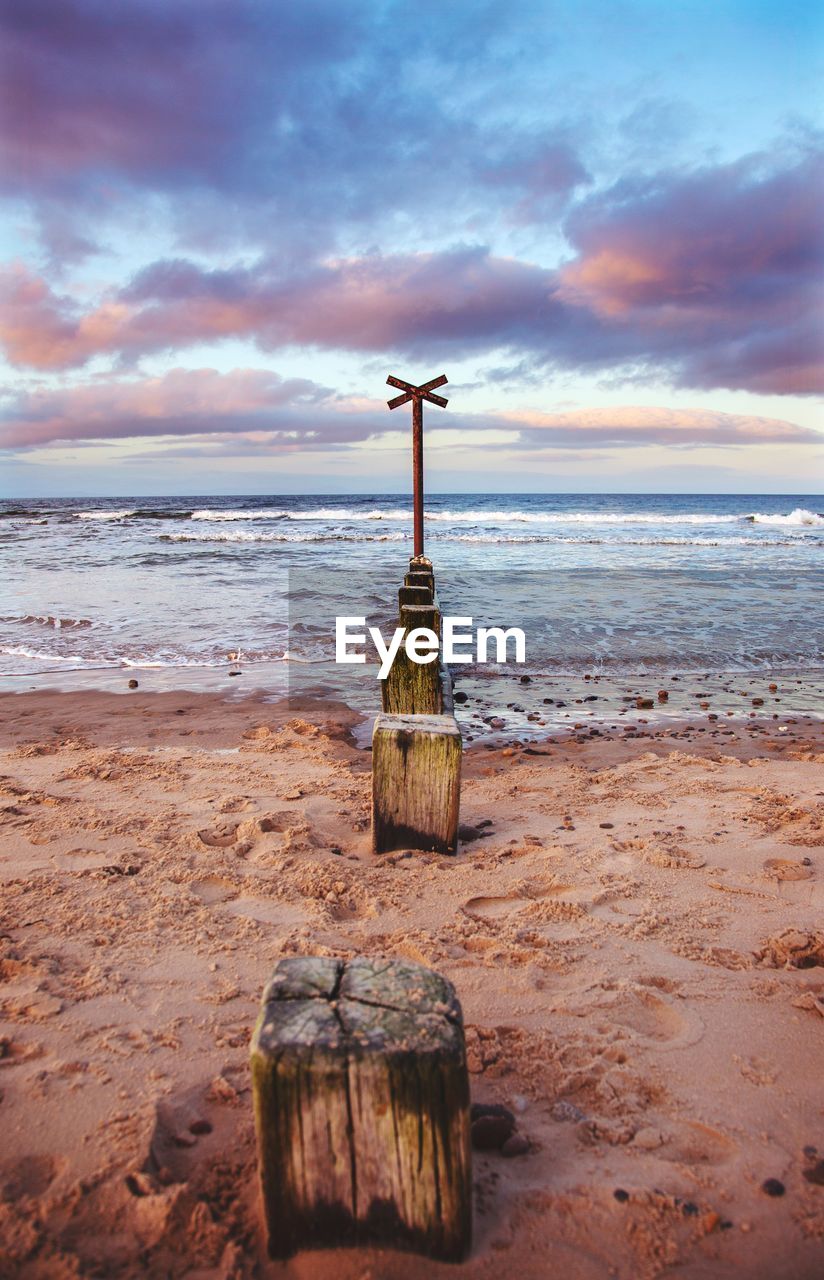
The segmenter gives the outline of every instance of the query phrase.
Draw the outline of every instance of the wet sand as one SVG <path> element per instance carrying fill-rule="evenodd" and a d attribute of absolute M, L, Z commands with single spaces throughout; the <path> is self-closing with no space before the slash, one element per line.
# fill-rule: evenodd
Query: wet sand
<path fill-rule="evenodd" d="M 354 747 L 360 717 L 341 705 L 282 706 L 249 696 L 137 690 L 129 694 L 39 692 L 0 696 L 1 915 L 0 920 L 0 1246 L 3 1276 L 42 1280 L 82 1277 L 287 1277 L 291 1280 L 412 1280 L 439 1276 L 600 1278 L 811 1280 L 824 1270 L 824 1113 L 820 1075 L 824 1037 L 824 947 L 821 848 L 824 838 L 821 725 L 765 704 L 756 718 L 685 706 L 668 720 L 631 707 L 632 729 L 613 732 L 605 720 L 521 746 L 482 741 L 465 755 L 461 847 L 457 858 L 405 853 L 375 860 L 369 849 L 369 754 Z M 248 1041 L 264 981 L 278 956 L 304 954 L 396 954 L 433 966 L 454 981 L 465 1010 L 473 1100 L 509 1105 L 531 1146 L 527 1155 L 475 1154 L 475 1247 L 458 1269 L 387 1251 L 306 1252 L 284 1266 L 267 1262 L 260 1233 L 247 1061 Z"/>

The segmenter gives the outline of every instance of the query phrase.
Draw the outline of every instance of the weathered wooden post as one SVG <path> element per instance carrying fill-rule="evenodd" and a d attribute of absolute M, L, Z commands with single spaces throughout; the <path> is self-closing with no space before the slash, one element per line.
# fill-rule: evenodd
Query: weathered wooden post
<path fill-rule="evenodd" d="M 400 587 L 398 593 L 399 607 L 406 605 L 424 605 L 433 603 L 433 590 L 428 586 L 416 586 L 404 586 Z"/>
<path fill-rule="evenodd" d="M 396 714 L 440 714 L 442 710 L 442 693 L 440 664 L 437 654 L 433 654 L 433 660 L 426 663 L 417 663 L 410 658 L 403 645 L 396 655 L 387 677 L 381 683 L 381 704 L 384 712 Z M 425 628 L 440 637 L 440 613 L 434 604 L 422 605 L 401 605 L 399 612 L 399 625 L 404 628 L 405 636 L 419 628 Z"/>
<path fill-rule="evenodd" d="M 250 1051 L 262 1197 L 271 1257 L 286 1258 L 299 1249 L 377 1242 L 449 1261 L 464 1259 L 471 1244 L 471 1167 L 468 1084 L 462 1014 L 453 986 L 438 974 L 412 962 L 391 959 L 299 957 L 280 960 L 266 988 Z"/>
<path fill-rule="evenodd" d="M 373 850 L 379 854 L 403 847 L 456 853 L 459 804 L 462 743 L 459 728 L 455 720 L 451 678 L 439 659 L 430 663 L 416 663 L 400 650 L 382 687 L 383 714 L 375 721 L 372 743 Z M 447 382 L 445 374 L 418 387 L 391 376 L 386 381 L 405 393 L 388 402 L 390 410 L 413 401 L 413 425 L 414 554 L 398 594 L 400 624 L 408 631 L 422 625 L 440 635 L 440 617 L 431 561 L 423 554 L 423 504 L 422 405 L 424 398 L 445 408 L 448 400 L 433 394 L 433 389 Z M 430 608 L 432 621 L 423 617 Z"/>
<path fill-rule="evenodd" d="M 424 481 L 423 458 L 423 400 L 445 408 L 449 400 L 434 393 L 434 388 L 447 384 L 447 375 L 441 375 L 420 386 L 415 386 L 390 374 L 386 383 L 399 389 L 404 393 L 387 402 L 390 410 L 412 401 L 413 449 L 413 541 L 415 558 L 423 558 L 424 548 Z"/>
<path fill-rule="evenodd" d="M 376 718 L 372 740 L 372 818 L 373 848 L 377 854 L 407 848 L 455 854 L 457 847 L 462 742 L 460 728 L 452 715 L 382 715 Z"/>

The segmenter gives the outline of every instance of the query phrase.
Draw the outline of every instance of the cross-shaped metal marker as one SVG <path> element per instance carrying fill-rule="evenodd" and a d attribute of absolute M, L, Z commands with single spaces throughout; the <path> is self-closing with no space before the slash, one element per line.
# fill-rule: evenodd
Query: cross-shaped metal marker
<path fill-rule="evenodd" d="M 423 399 L 441 407 L 447 407 L 448 399 L 433 393 L 435 388 L 448 383 L 447 375 L 441 375 L 417 387 L 392 375 L 387 378 L 387 384 L 401 390 L 402 394 L 388 401 L 390 411 L 412 401 L 413 449 L 413 498 L 414 520 L 414 557 L 422 557 L 424 553 L 423 526 Z"/>

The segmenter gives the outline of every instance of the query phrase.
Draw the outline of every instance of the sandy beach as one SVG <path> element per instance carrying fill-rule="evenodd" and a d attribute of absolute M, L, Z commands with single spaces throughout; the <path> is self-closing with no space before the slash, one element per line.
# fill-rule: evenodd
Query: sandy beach
<path fill-rule="evenodd" d="M 620 1278 L 811 1280 L 824 1268 L 824 1100 L 821 1087 L 824 985 L 820 850 L 824 837 L 821 727 L 812 722 L 649 725 L 643 733 L 570 736 L 520 747 L 477 746 L 465 754 L 461 848 L 456 858 L 403 853 L 376 860 L 369 851 L 370 754 L 353 746 L 359 717 L 341 705 L 280 706 L 247 696 L 137 690 L 125 696 L 99 692 L 9 694 L 0 698 L 2 814 L 0 1234 L 4 1276 L 48 1280 L 82 1277 L 289 1277 L 295 1280 L 415 1280 L 422 1276 Z M 438 969 L 455 983 L 466 1020 L 473 1101 L 506 1103 L 531 1146 L 524 1156 L 475 1153 L 475 1243 L 471 1258 L 458 1269 L 387 1251 L 303 1253 L 286 1265 L 267 1261 L 260 1227 L 247 1056 L 263 982 L 279 957 L 299 954 L 405 956 Z"/>

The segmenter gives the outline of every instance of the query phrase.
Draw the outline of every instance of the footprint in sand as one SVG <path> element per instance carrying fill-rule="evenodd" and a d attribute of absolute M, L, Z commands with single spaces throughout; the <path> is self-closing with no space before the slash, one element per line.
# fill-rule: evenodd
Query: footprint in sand
<path fill-rule="evenodd" d="M 218 904 L 238 896 L 239 890 L 228 880 L 215 876 L 197 882 L 192 885 L 193 891 L 202 902 L 207 905 Z"/>
<path fill-rule="evenodd" d="M 725 1163 L 738 1154 L 738 1148 L 735 1142 L 720 1131 L 702 1123 L 693 1121 L 678 1122 L 670 1132 L 669 1139 L 657 1154 L 662 1158 L 672 1162 L 693 1165 L 717 1166 Z"/>
<path fill-rule="evenodd" d="M 263 924 L 274 925 L 285 933 L 305 923 L 308 919 L 306 911 L 301 907 L 275 899 L 259 897 L 252 895 L 242 895 L 226 903 L 226 910 L 233 915 L 250 919 Z"/>
<path fill-rule="evenodd" d="M 650 865 L 663 868 L 686 869 L 700 869 L 706 865 L 706 859 L 689 853 L 674 842 L 648 840 L 640 837 L 622 841 L 613 841 L 613 849 L 617 852 L 628 852 L 640 856 L 642 860 Z"/>
<path fill-rule="evenodd" d="M 229 796 L 220 799 L 216 805 L 216 811 L 221 814 L 244 812 L 252 806 L 252 800 L 245 796 Z"/>
<path fill-rule="evenodd" d="M 797 860 L 781 858 L 770 858 L 764 862 L 764 871 L 767 876 L 780 882 L 789 881 L 800 881 L 812 878 L 813 872 L 808 860 Z"/>
<path fill-rule="evenodd" d="M 549 882 L 524 881 L 514 886 L 512 892 L 506 895 L 488 896 L 483 895 L 471 898 L 463 905 L 463 911 L 472 918 L 484 920 L 501 920 L 549 897 L 568 891 L 572 886 L 568 884 L 553 880 Z"/>
<path fill-rule="evenodd" d="M 236 842 L 239 823 L 225 823 L 217 825 L 210 829 L 199 830 L 197 834 L 202 843 L 210 847 L 224 848 L 230 846 Z"/>
<path fill-rule="evenodd" d="M 694 1045 L 703 1037 L 705 1029 L 702 1019 L 693 1011 L 686 1007 L 679 1007 L 656 991 L 640 986 L 621 986 L 608 1000 L 568 1010 L 578 1016 L 597 1015 L 606 1022 L 623 1028 L 647 1041 L 653 1042 L 659 1049 L 673 1049 Z"/>

